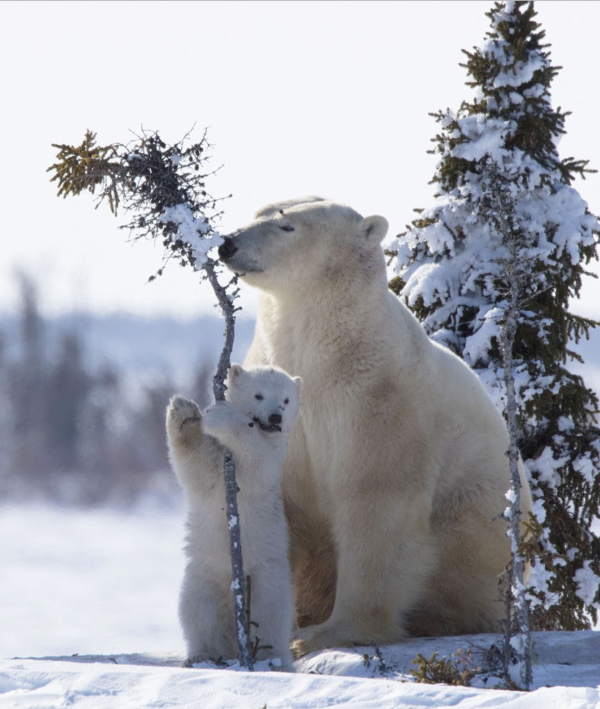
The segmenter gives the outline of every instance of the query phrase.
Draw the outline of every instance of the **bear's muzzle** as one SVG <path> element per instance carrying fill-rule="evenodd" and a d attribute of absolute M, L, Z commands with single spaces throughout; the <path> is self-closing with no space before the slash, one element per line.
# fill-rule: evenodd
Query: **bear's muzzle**
<path fill-rule="evenodd" d="M 218 247 L 218 251 L 219 257 L 222 261 L 225 261 L 233 256 L 238 250 L 238 249 L 231 237 L 228 236 L 223 239 L 223 243 Z"/>

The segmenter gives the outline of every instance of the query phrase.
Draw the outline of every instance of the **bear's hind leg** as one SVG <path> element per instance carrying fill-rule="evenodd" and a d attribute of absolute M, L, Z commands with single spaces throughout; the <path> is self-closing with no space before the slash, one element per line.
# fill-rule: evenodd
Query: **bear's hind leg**
<path fill-rule="evenodd" d="M 283 559 L 280 567 L 271 569 L 272 573 L 265 573 L 264 568 L 260 576 L 255 576 L 251 586 L 251 598 L 250 617 L 252 622 L 250 630 L 250 637 L 252 643 L 258 641 L 257 660 L 276 659 L 281 660 L 281 669 L 290 672 L 294 671 L 292 654 L 290 648 L 294 616 L 291 581 L 287 564 L 287 559 Z"/>
<path fill-rule="evenodd" d="M 237 646 L 234 633 L 230 594 L 228 589 L 215 581 L 212 574 L 200 573 L 192 564 L 188 564 L 181 589 L 179 605 L 179 616 L 187 647 L 188 662 L 216 661 L 236 659 L 237 654 Z"/>

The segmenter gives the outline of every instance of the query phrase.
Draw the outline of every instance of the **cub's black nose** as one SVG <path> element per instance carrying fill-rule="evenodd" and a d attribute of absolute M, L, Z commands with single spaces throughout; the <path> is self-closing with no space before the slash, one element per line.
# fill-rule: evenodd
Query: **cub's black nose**
<path fill-rule="evenodd" d="M 280 425 L 282 422 L 282 416 L 279 414 L 270 414 L 268 420 L 269 424 L 274 425 Z"/>
<path fill-rule="evenodd" d="M 225 237 L 222 244 L 218 247 L 218 253 L 221 260 L 225 260 L 232 257 L 238 250 L 234 243 L 233 239 L 230 237 Z"/>

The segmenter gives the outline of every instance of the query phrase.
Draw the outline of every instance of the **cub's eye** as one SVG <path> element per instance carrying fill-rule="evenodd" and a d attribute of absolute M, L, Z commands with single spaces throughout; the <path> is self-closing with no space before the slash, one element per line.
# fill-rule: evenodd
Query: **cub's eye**
<path fill-rule="evenodd" d="M 263 400 L 263 398 L 264 398 L 262 394 L 256 394 L 255 397 L 255 399 L 259 400 Z"/>
<path fill-rule="evenodd" d="M 284 401 L 284 404 L 288 405 L 287 404 L 289 403 L 289 399 L 287 397 Z"/>
<path fill-rule="evenodd" d="M 283 225 L 279 227 L 281 231 L 282 230 L 288 232 L 292 232 L 296 229 L 292 226 L 290 225 Z"/>

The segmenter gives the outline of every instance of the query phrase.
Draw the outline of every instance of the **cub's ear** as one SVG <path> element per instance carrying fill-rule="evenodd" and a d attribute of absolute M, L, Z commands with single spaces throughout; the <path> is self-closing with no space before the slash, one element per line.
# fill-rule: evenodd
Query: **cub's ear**
<path fill-rule="evenodd" d="M 235 363 L 231 365 L 228 375 L 228 380 L 232 381 L 245 372 L 242 366 Z"/>
<path fill-rule="evenodd" d="M 301 391 L 302 385 L 302 381 L 301 377 L 294 377 L 293 380 L 296 385 L 296 386 L 298 393 Z"/>
<path fill-rule="evenodd" d="M 381 242 L 386 235 L 389 227 L 388 221 L 384 217 L 376 215 L 364 218 L 360 226 L 361 232 L 370 242 Z"/>

